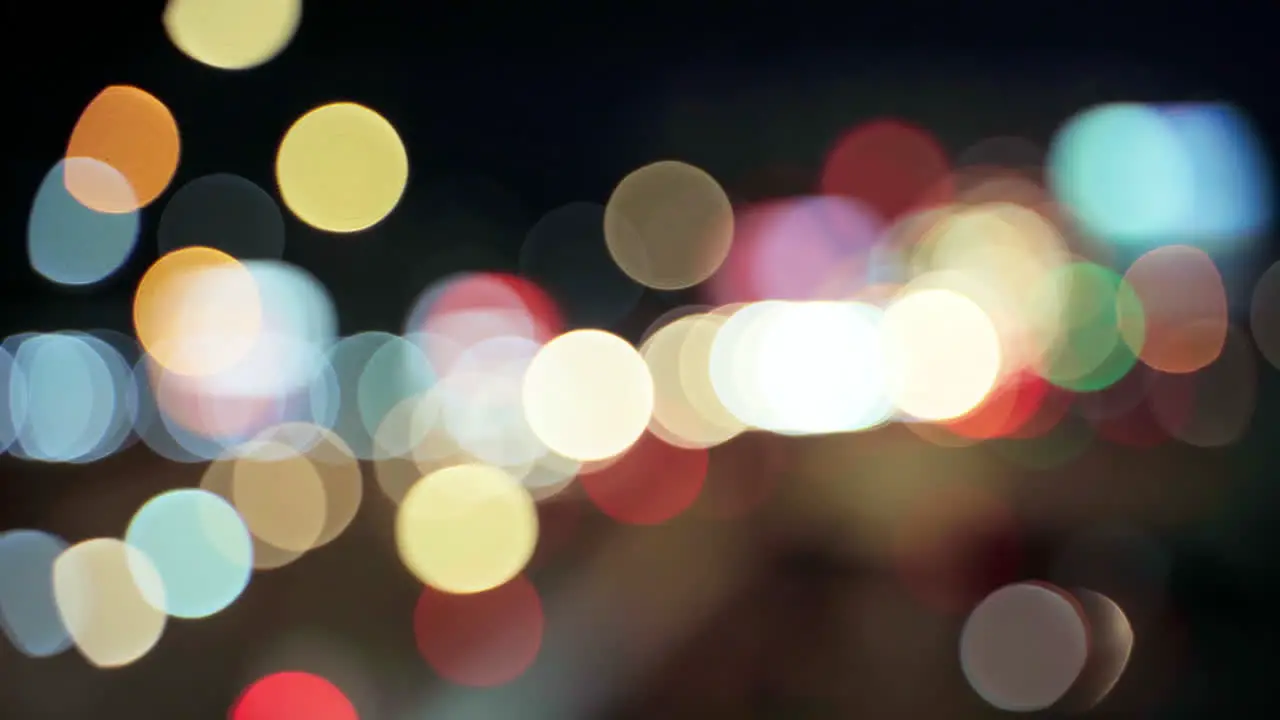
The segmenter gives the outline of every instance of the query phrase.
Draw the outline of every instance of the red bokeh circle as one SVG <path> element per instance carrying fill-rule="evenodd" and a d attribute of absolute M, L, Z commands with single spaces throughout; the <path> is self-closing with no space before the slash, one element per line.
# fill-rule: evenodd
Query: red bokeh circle
<path fill-rule="evenodd" d="M 275 673 L 264 677 L 252 684 L 244 691 L 231 710 L 229 720 L 358 720 L 358 714 L 351 702 L 341 690 L 324 678 L 305 672 L 290 671 Z"/>
<path fill-rule="evenodd" d="M 636 525 L 655 525 L 672 519 L 690 507 L 700 494 L 708 471 L 708 450 L 701 448 L 681 448 L 668 443 L 646 431 L 630 449 L 614 462 L 602 468 L 579 476 L 579 481 L 586 494 L 601 511 L 618 522 Z"/>
<path fill-rule="evenodd" d="M 927 130 L 903 121 L 885 118 L 855 127 L 840 138 L 827 156 L 820 179 L 820 189 L 823 194 L 847 196 L 860 200 L 875 211 L 885 222 L 891 222 L 913 211 L 947 204 L 954 198 L 954 182 L 949 162 L 939 142 Z"/>
<path fill-rule="evenodd" d="M 545 623 L 541 601 L 534 585 L 522 575 L 504 584 L 484 592 L 462 595 L 450 594 L 425 586 L 414 610 L 414 634 L 419 653 L 440 676 L 455 684 L 472 687 L 495 687 L 514 681 L 534 663 L 541 646 Z"/>

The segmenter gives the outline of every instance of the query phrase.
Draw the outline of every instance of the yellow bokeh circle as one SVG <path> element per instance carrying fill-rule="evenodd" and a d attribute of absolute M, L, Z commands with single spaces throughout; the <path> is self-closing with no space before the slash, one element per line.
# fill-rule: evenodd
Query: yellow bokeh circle
<path fill-rule="evenodd" d="M 374 110 L 352 102 L 338 102 L 315 108 L 295 121 L 281 141 L 276 158 L 276 175 L 280 193 L 285 205 L 302 221 L 320 230 L 338 233 L 349 233 L 364 230 L 383 220 L 395 207 L 403 194 L 408 178 L 408 158 L 403 142 L 392 124 Z"/>
<path fill-rule="evenodd" d="M 482 464 L 463 464 L 444 468 L 424 476 L 408 490 L 398 507 L 395 524 L 395 539 L 403 564 L 424 584 L 445 592 L 460 594 L 478 593 L 502 585 L 522 571 L 533 554 L 538 536 L 538 518 L 535 502 L 523 485 L 502 469 Z"/>
<path fill-rule="evenodd" d="M 291 41 L 299 26 L 302 13 L 302 0 L 168 0 L 163 16 L 164 28 L 172 43 L 184 54 L 196 61 L 215 68 L 230 70 L 244 70 L 264 64 L 280 53 Z"/>

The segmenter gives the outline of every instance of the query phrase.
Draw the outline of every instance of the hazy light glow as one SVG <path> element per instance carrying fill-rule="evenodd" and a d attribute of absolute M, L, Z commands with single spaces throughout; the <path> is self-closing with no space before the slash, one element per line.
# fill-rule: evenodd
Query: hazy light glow
<path fill-rule="evenodd" d="M 650 430 L 671 444 L 684 447 L 709 447 L 726 442 L 745 430 L 745 426 L 727 410 L 716 396 L 710 372 L 710 358 L 716 333 L 727 320 L 723 315 L 712 313 L 696 313 L 675 320 L 660 327 L 644 343 L 640 350 L 653 378 L 655 390 L 654 410 Z"/>
<path fill-rule="evenodd" d="M 1069 120 L 1056 134 L 1048 160 L 1048 176 L 1057 198 L 1068 207 L 1088 232 L 1107 241 L 1125 244 L 1159 243 L 1176 234 L 1193 221 L 1196 194 L 1194 161 L 1176 127 L 1156 108 L 1134 103 L 1105 104 L 1084 111 Z"/>
<path fill-rule="evenodd" d="M 745 305 L 728 312 L 727 319 L 714 338 L 709 358 L 709 370 L 712 386 L 719 402 L 744 426 L 761 428 L 769 424 L 769 408 L 758 390 L 757 381 L 760 376 L 759 361 L 768 326 L 788 305 L 782 301 L 764 301 Z"/>
<path fill-rule="evenodd" d="M 861 303 L 826 301 L 782 304 L 761 331 L 754 385 L 767 412 L 760 428 L 786 434 L 820 434 L 863 430 L 887 420 L 893 410 L 887 388 L 888 370 L 881 342 L 879 309 Z"/>

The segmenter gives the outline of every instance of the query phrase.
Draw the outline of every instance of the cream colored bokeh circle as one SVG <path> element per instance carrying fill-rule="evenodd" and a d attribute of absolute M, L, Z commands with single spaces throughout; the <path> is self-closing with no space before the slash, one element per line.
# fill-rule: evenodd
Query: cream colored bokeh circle
<path fill-rule="evenodd" d="M 642 346 L 641 353 L 649 368 L 655 387 L 654 410 L 650 430 L 670 444 L 691 448 L 709 447 L 726 442 L 745 430 L 746 426 L 731 414 L 717 398 L 710 374 L 710 356 L 715 334 L 728 318 L 712 313 L 699 313 L 679 318 L 655 331 Z"/>
<path fill-rule="evenodd" d="M 899 411 L 922 420 L 937 421 L 956 418 L 972 410 L 986 397 L 998 380 L 1002 364 L 1000 339 L 991 320 L 978 304 L 958 292 L 942 289 L 909 290 L 886 309 L 881 323 L 890 395 Z"/>
<path fill-rule="evenodd" d="M 712 176 L 697 167 L 678 161 L 660 161 L 640 168 L 627 175 L 613 191 L 605 209 L 605 236 L 608 249 L 615 262 L 627 275 L 641 284 L 660 290 L 675 290 L 691 287 L 709 278 L 727 259 L 733 238 L 734 218 L 732 206 L 724 190 Z"/>
<path fill-rule="evenodd" d="M 328 500 L 325 485 L 312 460 L 298 450 L 280 442 L 255 439 L 238 449 L 235 455 L 231 479 L 231 499 L 252 535 L 275 547 L 294 552 L 307 552 L 316 546 L 325 530 Z"/>
<path fill-rule="evenodd" d="M 528 425 L 550 450 L 568 458 L 581 461 L 605 460 L 625 452 L 641 435 L 649 424 L 654 409 L 654 385 L 647 366 L 636 349 L 618 336 L 599 330 L 577 330 L 559 336 L 541 348 L 528 367 L 523 381 L 522 396 Z"/>
<path fill-rule="evenodd" d="M 139 550 L 115 538 L 96 538 L 68 547 L 54 562 L 52 575 L 53 591 L 60 619 L 76 647 L 91 664 L 104 668 L 123 667 L 145 656 L 159 641 L 167 622 L 163 582 L 151 559 Z"/>
<path fill-rule="evenodd" d="M 960 291 L 979 304 L 994 324 L 1002 340 L 1002 351 L 1007 372 L 1019 370 L 1040 359 L 1048 351 L 1063 308 L 1062 297 L 1046 291 L 1057 270 L 1071 261 L 1065 242 L 1056 228 L 1037 212 L 1011 203 L 983 203 L 952 213 L 928 231 L 913 255 L 913 267 L 929 274 L 942 274 L 964 277 L 961 286 L 949 288 Z"/>
<path fill-rule="evenodd" d="M 400 136 L 390 122 L 370 108 L 352 102 L 338 102 L 316 108 L 299 118 L 286 133 L 280 144 L 276 161 L 276 176 L 283 202 L 300 220 L 318 229 L 338 233 L 349 233 L 367 229 L 384 219 L 398 204 L 408 179 L 408 157 Z"/>
<path fill-rule="evenodd" d="M 287 46 L 298 29 L 302 13 L 302 0 L 168 0 L 163 17 L 163 24 L 170 40 L 181 52 L 196 61 L 219 69 L 240 70 L 258 66 L 272 59 Z"/>
<path fill-rule="evenodd" d="M 538 518 L 534 500 L 521 484 L 501 469 L 481 464 L 467 464 L 444 468 L 424 477 L 409 489 L 398 507 L 395 524 L 395 537 L 400 556 L 406 567 L 425 584 L 445 592 L 463 594 L 481 592 L 501 585 L 521 572 L 533 554 L 538 537 Z"/>

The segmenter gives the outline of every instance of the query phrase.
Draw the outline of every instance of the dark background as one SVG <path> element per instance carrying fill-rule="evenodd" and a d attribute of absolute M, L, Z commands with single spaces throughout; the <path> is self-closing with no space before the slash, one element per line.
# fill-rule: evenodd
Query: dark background
<path fill-rule="evenodd" d="M 1230 100 L 1249 112 L 1273 148 L 1280 123 L 1276 98 L 1280 12 L 1273 3 L 875 3 L 604 6 L 327 0 L 307 3 L 298 37 L 279 58 L 250 72 L 227 73 L 197 65 L 170 46 L 158 21 L 163 2 L 65 4 L 6 1 L 3 117 L 5 191 L 0 219 L 0 333 L 68 328 L 129 330 L 131 289 L 155 255 L 155 212 L 183 182 L 215 171 L 234 172 L 270 189 L 276 144 L 293 119 L 317 105 L 345 98 L 374 107 L 397 127 L 410 153 L 410 187 L 388 220 L 356 237 L 327 236 L 289 217 L 285 259 L 313 272 L 335 296 L 341 333 L 398 329 L 412 300 L 431 280 L 462 269 L 513 269 L 524 231 L 544 213 L 573 200 L 603 202 L 622 175 L 654 159 L 679 158 L 707 168 L 738 199 L 808 191 L 826 149 L 842 129 L 874 116 L 895 115 L 929 128 L 953 154 L 990 136 L 1017 135 L 1044 145 L 1064 119 L 1090 104 L 1111 100 Z M 597 705 L 554 704 L 566 691 L 537 685 L 555 673 L 540 666 L 514 688 L 478 693 L 445 688 L 415 656 L 409 621 L 416 592 L 389 544 L 391 507 L 371 490 L 355 525 L 342 540 L 293 566 L 256 577 L 245 597 L 214 619 L 172 622 L 158 648 L 135 665 L 114 672 L 91 669 L 74 652 L 34 661 L 0 645 L 0 718 L 222 718 L 241 688 L 263 672 L 293 666 L 327 674 L 350 694 L 365 718 L 686 717 L 984 717 L 991 713 L 964 685 L 955 662 L 956 620 L 911 613 L 880 568 L 828 551 L 820 533 L 781 532 L 766 518 L 737 528 L 750 552 L 742 585 L 686 620 L 687 629 L 603 693 Z M 1118 520 L 1142 526 L 1158 538 L 1169 560 L 1166 609 L 1141 626 L 1132 666 L 1098 717 L 1252 717 L 1270 716 L 1280 655 L 1277 578 L 1276 372 L 1262 368 L 1260 405 L 1248 437 L 1226 452 L 1165 448 L 1141 455 L 1101 447 L 1073 467 L 1026 479 L 1020 496 L 1033 509 L 1022 576 L 1038 577 L 1059 540 L 1073 529 Z M 57 289 L 30 271 L 23 246 L 28 205 L 86 103 L 108 84 L 137 84 L 164 100 L 180 123 L 184 155 L 171 191 L 144 214 L 143 241 L 122 273 L 90 294 Z M 139 447 L 91 466 L 42 466 L 0 457 L 0 528 L 37 527 L 76 540 L 122 533 L 132 511 L 159 489 L 198 483 L 200 468 L 163 463 Z M 679 555 L 681 528 L 653 531 L 625 556 L 636 562 L 605 572 L 590 557 L 626 534 L 584 509 L 573 548 L 533 571 L 552 621 L 590 616 L 596 627 L 644 625 L 633 613 L 658 612 L 665 576 L 643 560 Z M 1101 514 L 1049 510 L 1065 485 L 1113 498 Z M 633 338 L 650 319 L 690 297 L 650 293 L 618 331 Z M 606 588 L 564 610 L 555 598 L 589 572 Z M 604 663 L 621 648 L 605 648 L 582 668 Z M 903 628 L 879 641 L 867 627 Z M 1145 513 L 1144 497 L 1163 509 Z"/>

